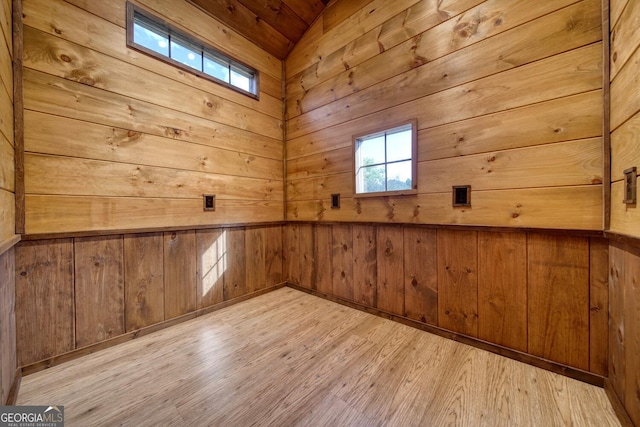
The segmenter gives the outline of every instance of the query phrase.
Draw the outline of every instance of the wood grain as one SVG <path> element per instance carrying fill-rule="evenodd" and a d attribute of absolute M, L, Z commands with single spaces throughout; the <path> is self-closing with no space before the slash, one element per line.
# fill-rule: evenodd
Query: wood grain
<path fill-rule="evenodd" d="M 245 232 L 245 228 L 234 228 L 225 230 L 226 236 L 226 247 L 225 249 L 227 256 L 226 268 L 224 272 L 224 300 L 227 301 L 244 295 L 248 293 L 246 278 L 246 255 Z"/>
<path fill-rule="evenodd" d="M 333 245 L 332 234 L 333 226 L 318 224 L 313 227 L 315 234 L 313 255 L 315 260 L 315 273 L 314 282 L 310 284 L 310 287 L 326 294 L 332 294 L 334 291 L 332 277 L 334 273 L 333 259 Z M 355 285 L 355 277 L 354 282 Z"/>
<path fill-rule="evenodd" d="M 609 252 L 609 330 L 608 336 L 609 338 L 608 349 L 608 377 L 615 392 L 619 399 L 624 403 L 626 392 L 626 333 L 624 312 L 626 283 L 625 250 L 610 245 Z"/>
<path fill-rule="evenodd" d="M 526 352 L 528 348 L 527 337 L 527 239 L 525 234 L 479 232 L 478 237 L 478 338 L 511 348 Z"/>
<path fill-rule="evenodd" d="M 246 283 L 247 293 L 252 293 L 258 290 L 265 289 L 267 286 L 266 263 L 265 259 L 266 255 L 265 248 L 265 232 L 264 228 L 257 228 L 249 227 L 245 229 L 246 269 Z"/>
<path fill-rule="evenodd" d="M 529 353 L 584 370 L 589 370 L 589 243 L 587 238 L 534 235 L 528 237 L 528 346 Z"/>
<path fill-rule="evenodd" d="M 355 302 L 372 307 L 377 307 L 377 232 L 375 226 L 369 225 L 353 224 L 353 298 Z"/>
<path fill-rule="evenodd" d="M 178 231 L 174 232 L 165 232 L 163 236 L 164 248 L 163 254 L 164 286 L 164 312 L 165 320 L 171 319 L 195 310 L 197 305 L 196 254 L 196 238 L 195 231 Z"/>
<path fill-rule="evenodd" d="M 612 20 L 611 39 L 611 45 L 610 49 L 611 55 L 611 79 L 615 79 L 620 70 L 623 69 L 630 57 L 640 44 L 640 33 L 638 29 L 640 22 L 638 18 L 640 15 L 640 6 L 635 1 L 629 1 L 615 22 Z M 612 15 L 616 12 L 612 9 Z"/>
<path fill-rule="evenodd" d="M 640 364 L 637 359 L 640 352 L 640 312 L 640 256 L 627 251 L 624 255 L 625 270 L 624 313 L 625 330 L 629 332 L 625 335 L 625 358 L 626 372 L 624 403 L 628 413 L 633 422 L 637 424 L 640 420 Z"/>
<path fill-rule="evenodd" d="M 438 282 L 438 326 L 473 337 L 478 337 L 478 237 L 476 231 L 457 232 L 450 230 L 438 230 L 437 234 Z"/>
<path fill-rule="evenodd" d="M 16 303 L 15 250 L 11 249 L 0 255 L 0 337 L 2 344 L 0 351 L 0 398 L 5 405 L 8 400 L 13 383 L 17 367 L 16 330 Z"/>
<path fill-rule="evenodd" d="M 305 287 L 313 289 L 316 272 L 318 266 L 315 259 L 314 250 L 314 230 L 312 226 L 308 224 L 300 224 L 298 238 L 299 236 L 299 255 L 300 263 L 299 267 L 300 283 Z"/>
<path fill-rule="evenodd" d="M 123 236 L 111 237 L 90 237 L 74 239 L 75 316 L 76 320 L 76 347 L 78 348 L 93 344 L 123 334 L 125 330 L 124 273 Z"/>
<path fill-rule="evenodd" d="M 341 298 L 349 300 L 354 300 L 354 253 L 353 230 L 352 226 L 348 224 L 342 225 L 343 224 L 335 225 L 331 228 L 332 245 L 331 260 L 332 294 Z M 325 268 L 319 264 L 318 268 Z"/>
<path fill-rule="evenodd" d="M 285 288 L 101 352 L 23 378 L 17 405 L 35 404 L 55 398 L 66 408 L 76 408 L 65 413 L 68 423 L 86 425 L 115 424 L 244 425 L 437 425 L 455 424 L 476 425 L 573 425 L 607 427 L 620 425 L 602 389 L 458 343 L 290 289 Z M 252 321 L 247 321 L 247 313 L 252 313 Z"/>
<path fill-rule="evenodd" d="M 438 289 L 437 232 L 433 230 L 410 227 L 404 227 L 404 288 L 405 316 L 426 323 L 434 325 L 438 325 Z"/>
<path fill-rule="evenodd" d="M 395 314 L 404 316 L 405 307 L 404 304 L 404 271 L 403 264 L 404 254 L 403 231 L 401 227 L 381 225 L 377 227 L 376 245 L 377 249 L 377 271 L 376 308 Z"/>
<path fill-rule="evenodd" d="M 609 245 L 607 240 L 599 238 L 590 238 L 589 247 L 590 266 L 589 275 L 589 326 L 590 336 L 589 340 L 590 352 L 589 361 L 590 371 L 606 377 L 608 368 L 609 314 Z"/>
<path fill-rule="evenodd" d="M 227 266 L 228 258 L 226 240 L 226 231 L 220 229 L 196 230 L 197 261 L 196 259 L 197 273 L 196 309 L 201 309 L 219 303 L 223 301 L 224 275 Z"/>
<path fill-rule="evenodd" d="M 44 241 L 22 242 L 15 249 L 16 268 L 15 272 L 16 290 L 16 330 L 18 365 L 22 366 L 75 349 L 74 263 L 73 246 L 73 239 L 57 239 Z"/>
<path fill-rule="evenodd" d="M 125 331 L 128 332 L 164 321 L 164 314 L 163 237 L 162 233 L 145 233 L 141 234 L 125 235 L 123 244 L 124 270 Z"/>
<path fill-rule="evenodd" d="M 284 267 L 285 279 L 290 282 L 302 286 L 310 287 L 312 284 L 305 284 L 300 282 L 300 261 L 299 224 L 291 223 L 287 223 L 283 228 Z"/>
<path fill-rule="evenodd" d="M 265 228 L 265 270 L 267 287 L 274 286 L 280 284 L 284 281 L 283 268 L 283 226 L 272 226 Z"/>

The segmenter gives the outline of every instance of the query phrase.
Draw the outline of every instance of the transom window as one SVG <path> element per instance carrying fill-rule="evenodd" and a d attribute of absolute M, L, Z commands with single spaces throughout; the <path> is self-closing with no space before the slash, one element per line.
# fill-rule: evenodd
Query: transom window
<path fill-rule="evenodd" d="M 236 60 L 188 35 L 172 27 L 161 19 L 133 4 L 128 1 L 127 6 L 127 45 L 135 49 L 169 63 L 185 70 L 256 98 L 258 94 L 258 71 Z"/>
<path fill-rule="evenodd" d="M 405 123 L 385 129 L 376 131 L 362 135 L 354 136 L 354 146 L 355 194 L 360 195 L 384 193 L 409 194 L 416 194 L 417 186 L 416 174 L 417 120 L 412 120 Z"/>

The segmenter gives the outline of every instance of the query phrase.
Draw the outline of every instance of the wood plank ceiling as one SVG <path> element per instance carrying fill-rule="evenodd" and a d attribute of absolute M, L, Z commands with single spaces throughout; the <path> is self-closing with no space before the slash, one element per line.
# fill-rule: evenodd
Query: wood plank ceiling
<path fill-rule="evenodd" d="M 279 59 L 285 59 L 291 50 L 313 22 L 322 11 L 329 0 L 188 0 L 241 34 Z"/>

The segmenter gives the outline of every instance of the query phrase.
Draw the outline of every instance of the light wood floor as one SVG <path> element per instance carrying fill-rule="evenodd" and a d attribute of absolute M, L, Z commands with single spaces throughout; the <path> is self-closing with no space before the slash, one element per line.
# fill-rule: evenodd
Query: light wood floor
<path fill-rule="evenodd" d="M 619 424 L 602 389 L 505 358 L 287 288 L 273 292 L 179 325 L 23 378 L 18 400 L 19 405 L 65 405 L 66 426 L 128 425 L 133 426 L 243 426 L 260 425 L 291 426 L 295 425 L 330 426 L 364 425 L 431 426 L 462 425 L 475 426 L 614 426 Z"/>

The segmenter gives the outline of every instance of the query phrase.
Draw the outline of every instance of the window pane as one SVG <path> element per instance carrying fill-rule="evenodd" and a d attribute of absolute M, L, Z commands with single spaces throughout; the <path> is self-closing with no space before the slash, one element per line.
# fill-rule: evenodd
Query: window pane
<path fill-rule="evenodd" d="M 385 142 L 384 135 L 379 136 L 367 139 L 363 139 L 357 142 L 357 155 L 360 160 L 359 166 L 385 163 Z"/>
<path fill-rule="evenodd" d="M 194 46 L 190 45 L 182 40 L 172 37 L 171 44 L 171 58 L 181 63 L 200 71 L 202 66 L 202 55 L 201 50 Z"/>
<path fill-rule="evenodd" d="M 165 56 L 169 56 L 169 44 L 168 35 L 151 29 L 142 22 L 134 22 L 134 42 L 142 46 Z"/>
<path fill-rule="evenodd" d="M 385 191 L 385 168 L 383 164 L 378 166 L 368 166 L 360 168 L 356 181 L 357 192 L 376 192 Z"/>
<path fill-rule="evenodd" d="M 229 83 L 229 68 L 227 64 L 220 60 L 209 55 L 205 55 L 204 62 L 204 71 L 205 73 L 225 82 Z"/>
<path fill-rule="evenodd" d="M 237 87 L 246 91 L 251 92 L 251 78 L 244 73 L 242 73 L 236 70 L 232 69 L 231 71 L 230 80 L 231 85 Z"/>
<path fill-rule="evenodd" d="M 411 129 L 401 131 L 387 134 L 387 160 L 388 162 L 411 159 L 412 155 L 412 133 Z"/>
<path fill-rule="evenodd" d="M 401 162 L 388 164 L 387 169 L 387 191 L 391 191 L 411 189 L 412 187 L 412 164 L 411 160 Z"/>

